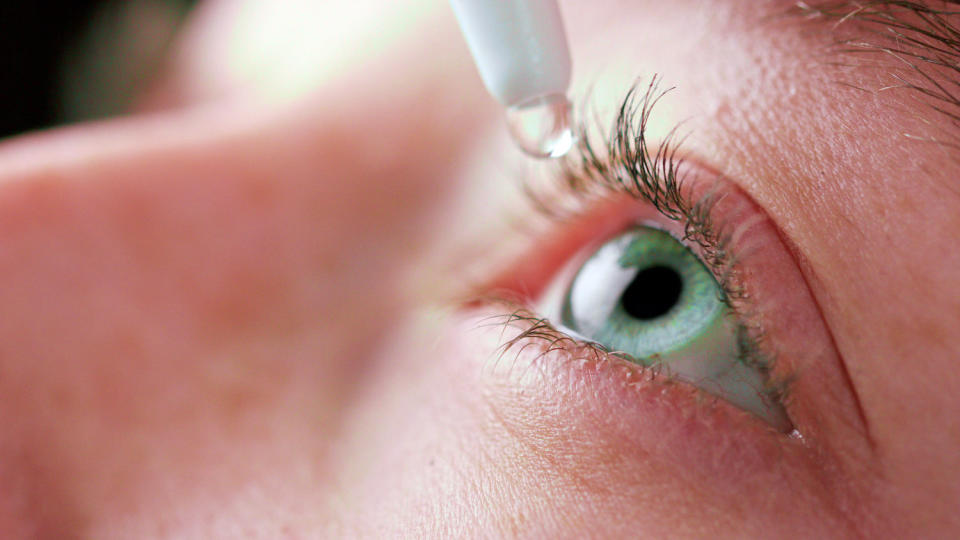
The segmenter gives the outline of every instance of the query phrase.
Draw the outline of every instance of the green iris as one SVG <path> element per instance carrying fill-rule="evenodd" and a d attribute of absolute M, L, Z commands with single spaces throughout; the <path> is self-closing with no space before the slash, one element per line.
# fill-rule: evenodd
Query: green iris
<path fill-rule="evenodd" d="M 780 427 L 787 425 L 783 410 L 764 389 L 764 375 L 742 360 L 737 319 L 723 300 L 723 291 L 711 273 L 690 249 L 664 230 L 638 226 L 613 238 L 599 248 L 578 271 L 563 300 L 561 322 L 568 330 L 609 349 L 626 353 L 642 364 L 663 366 L 672 374 L 726 399 Z"/>
<path fill-rule="evenodd" d="M 564 302 L 563 323 L 571 329 L 609 348 L 625 352 L 638 359 L 667 354 L 683 349 L 722 320 L 726 309 L 721 299 L 721 289 L 712 275 L 690 250 L 667 232 L 647 227 L 638 227 L 607 242 L 580 269 Z"/>

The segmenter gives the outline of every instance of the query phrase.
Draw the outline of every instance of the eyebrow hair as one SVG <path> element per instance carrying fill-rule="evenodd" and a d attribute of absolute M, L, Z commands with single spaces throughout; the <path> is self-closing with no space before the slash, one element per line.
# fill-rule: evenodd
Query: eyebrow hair
<path fill-rule="evenodd" d="M 952 141 L 935 141 L 960 149 L 960 0 L 935 0 L 929 1 L 903 0 L 819 0 L 815 1 L 796 1 L 793 10 L 795 14 L 826 22 L 838 37 L 834 44 L 837 53 L 869 56 L 878 61 L 872 65 L 884 69 L 890 82 L 875 91 L 881 91 L 901 89 L 918 93 L 929 98 L 929 107 L 946 118 L 953 127 Z M 855 31 L 848 35 L 841 31 L 855 26 Z"/>

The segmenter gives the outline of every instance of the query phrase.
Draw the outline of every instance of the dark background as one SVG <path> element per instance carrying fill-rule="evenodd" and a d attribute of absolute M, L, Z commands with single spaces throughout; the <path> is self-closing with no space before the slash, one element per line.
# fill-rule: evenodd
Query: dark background
<path fill-rule="evenodd" d="M 69 48 L 74 47 L 90 26 L 90 22 L 98 9 L 109 3 L 104 0 L 75 0 L 67 2 L 55 2 L 40 0 L 0 0 L 0 94 L 3 104 L 0 108 L 0 138 L 34 129 L 52 126 L 65 120 L 57 93 L 61 86 L 63 58 Z M 169 0 L 187 6 L 195 3 L 189 0 Z"/>

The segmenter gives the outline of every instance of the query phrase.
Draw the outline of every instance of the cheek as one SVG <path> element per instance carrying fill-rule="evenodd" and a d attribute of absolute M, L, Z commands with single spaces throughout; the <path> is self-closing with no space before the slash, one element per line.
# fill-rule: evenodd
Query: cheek
<path fill-rule="evenodd" d="M 544 378 L 549 373 L 506 355 L 497 358 L 501 330 L 486 315 L 452 316 L 434 313 L 402 328 L 379 357 L 353 412 L 345 423 L 347 434 L 333 465 L 351 523 L 400 531 L 418 528 L 449 536 L 466 527 L 492 535 L 560 537 L 575 531 L 612 536 L 642 533 L 653 536 L 692 536 L 721 527 L 731 530 L 803 530 L 837 523 L 812 500 L 822 496 L 792 458 L 766 453 L 751 465 L 744 461 L 724 463 L 733 451 L 692 450 L 677 459 L 661 448 L 638 446 L 636 437 L 622 432 L 635 422 L 617 420 L 626 409 L 614 406 L 603 385 L 558 376 L 552 384 Z M 727 469 L 727 474 L 710 479 L 696 472 L 705 465 L 681 461 L 695 454 Z M 797 489 L 807 493 L 798 504 Z"/>

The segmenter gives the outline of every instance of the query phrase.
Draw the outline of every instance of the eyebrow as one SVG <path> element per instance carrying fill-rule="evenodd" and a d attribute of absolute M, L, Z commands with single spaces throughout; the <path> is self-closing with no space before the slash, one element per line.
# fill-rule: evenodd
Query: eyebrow
<path fill-rule="evenodd" d="M 931 1 L 901 0 L 820 0 L 795 2 L 793 10 L 794 14 L 825 23 L 835 37 L 834 52 L 840 56 L 838 63 L 849 63 L 853 55 L 864 56 L 876 61 L 871 65 L 884 69 L 890 81 L 879 89 L 858 88 L 871 91 L 902 90 L 915 92 L 928 98 L 929 107 L 946 118 L 953 127 L 953 141 L 945 143 L 960 149 L 960 0 L 935 0 Z M 853 65 L 859 66 L 868 65 L 861 62 Z"/>

